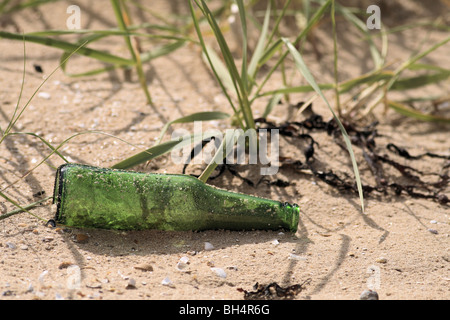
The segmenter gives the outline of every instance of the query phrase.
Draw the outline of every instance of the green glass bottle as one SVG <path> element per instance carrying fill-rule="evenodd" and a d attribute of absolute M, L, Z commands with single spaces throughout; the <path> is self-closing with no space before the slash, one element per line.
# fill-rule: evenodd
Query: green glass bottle
<path fill-rule="evenodd" d="M 128 230 L 140 230 L 151 229 L 184 231 L 191 230 L 223 229 L 236 230 L 269 229 L 274 230 L 283 228 L 295 233 L 299 219 L 299 206 L 277 201 L 227 191 L 210 186 L 191 176 L 172 174 L 143 173 L 95 167 L 77 164 L 64 164 L 58 168 L 56 175 L 53 202 L 57 204 L 56 222 L 67 226 L 85 228 L 98 228 Z"/>

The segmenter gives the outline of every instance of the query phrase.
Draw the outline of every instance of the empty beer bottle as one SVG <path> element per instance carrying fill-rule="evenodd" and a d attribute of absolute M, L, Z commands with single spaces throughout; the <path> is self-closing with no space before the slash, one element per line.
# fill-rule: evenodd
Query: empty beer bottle
<path fill-rule="evenodd" d="M 172 174 L 144 173 L 102 168 L 76 164 L 64 164 L 57 169 L 53 200 L 57 207 L 55 219 L 57 223 L 72 227 L 129 230 L 157 229 L 162 230 L 198 230 L 215 229 L 244 230 L 261 229 L 276 230 L 282 228 L 294 232 L 298 229 L 299 209 L 297 205 L 227 191 L 210 186 L 191 176 Z"/>

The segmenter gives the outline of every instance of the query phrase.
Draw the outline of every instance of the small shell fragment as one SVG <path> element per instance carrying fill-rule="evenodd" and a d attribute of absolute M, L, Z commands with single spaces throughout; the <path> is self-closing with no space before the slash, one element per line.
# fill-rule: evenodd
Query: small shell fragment
<path fill-rule="evenodd" d="M 136 282 L 134 278 L 130 278 L 128 281 L 128 283 L 126 287 L 126 289 L 136 289 Z"/>
<path fill-rule="evenodd" d="M 379 300 L 379 297 L 377 292 L 372 290 L 366 290 L 362 292 L 360 296 L 360 300 Z"/>
<path fill-rule="evenodd" d="M 383 257 L 381 257 L 375 260 L 377 261 L 375 262 L 380 263 L 384 263 L 382 264 L 387 263 L 387 259 Z"/>
<path fill-rule="evenodd" d="M 38 95 L 38 97 L 42 98 L 47 100 L 51 98 L 51 97 L 50 93 L 44 92 L 39 92 Z"/>
<path fill-rule="evenodd" d="M 307 258 L 303 256 L 301 256 L 294 254 L 290 253 L 288 259 L 290 260 L 305 261 L 307 260 Z"/>
<path fill-rule="evenodd" d="M 173 285 L 173 284 L 169 277 L 168 276 L 164 278 L 161 283 L 162 285 L 172 287 Z"/>
<path fill-rule="evenodd" d="M 222 278 L 226 278 L 227 276 L 226 272 L 223 269 L 215 267 L 213 267 L 209 269 L 211 269 L 211 271 L 212 271 L 218 276 Z"/>

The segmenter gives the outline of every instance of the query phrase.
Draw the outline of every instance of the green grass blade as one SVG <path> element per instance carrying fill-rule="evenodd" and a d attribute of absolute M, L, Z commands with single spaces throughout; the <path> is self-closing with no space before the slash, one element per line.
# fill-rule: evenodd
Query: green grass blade
<path fill-rule="evenodd" d="M 9 133 L 8 136 L 17 135 L 30 135 L 36 137 L 49 147 L 52 151 L 47 155 L 38 163 L 34 167 L 27 171 L 27 173 L 22 176 L 16 181 L 6 186 L 0 191 L 3 192 L 10 187 L 15 184 L 20 180 L 24 178 L 41 165 L 46 161 L 53 155 L 56 154 L 65 162 L 70 162 L 58 151 L 71 140 L 79 136 L 87 134 L 98 134 L 103 135 L 117 139 L 131 146 L 136 147 L 136 146 L 122 139 L 111 134 L 99 131 L 90 130 L 76 133 L 67 138 L 63 141 L 56 147 L 54 147 L 47 141 L 40 136 L 34 133 L 24 132 L 17 132 Z"/>
<path fill-rule="evenodd" d="M 235 89 L 233 81 L 227 68 L 223 63 L 219 56 L 216 53 L 210 46 L 206 45 L 205 47 L 204 56 L 207 60 L 210 59 L 210 65 L 215 71 L 216 77 L 223 87 L 230 91 L 234 91 Z M 235 105 L 231 103 L 233 106 Z"/>
<path fill-rule="evenodd" d="M 205 57 L 209 64 L 219 85 L 221 88 L 231 107 L 241 128 L 244 128 L 244 125 L 234 104 L 227 90 L 233 90 L 234 86 L 230 76 L 226 68 L 222 62 L 219 58 L 211 48 L 205 44 L 200 28 L 199 22 L 196 16 L 192 1 L 189 1 L 189 6 L 194 27 L 198 36 L 199 42 L 202 49 L 203 55 Z M 196 3 L 198 7 L 198 3 L 196 2 Z"/>
<path fill-rule="evenodd" d="M 280 101 L 283 95 L 284 94 L 278 93 L 274 93 L 276 94 L 273 94 L 271 99 L 269 101 L 263 113 L 262 117 L 265 118 L 271 113 L 273 109 Z"/>
<path fill-rule="evenodd" d="M 16 214 L 18 214 L 24 212 L 31 214 L 28 210 L 40 205 L 44 202 L 53 198 L 53 196 L 49 196 L 45 198 L 22 207 L 20 205 L 18 209 L 17 209 L 0 215 L 0 221 L 10 217 Z M 0 191 L 0 196 L 6 199 L 5 197 L 6 195 L 1 192 Z M 45 221 L 44 219 L 32 214 L 33 216 Z M 16 203 L 6 200 L 10 202 L 16 206 L 17 206 Z"/>
<path fill-rule="evenodd" d="M 269 23 L 270 19 L 270 14 L 271 10 L 270 1 L 268 4 L 264 20 L 262 29 L 256 46 L 249 64 L 247 73 L 250 81 L 248 91 L 251 92 L 251 86 L 254 82 L 256 78 L 256 75 L 258 64 L 264 52 L 266 41 Z"/>
<path fill-rule="evenodd" d="M 275 34 L 279 33 L 279 26 L 283 18 L 285 17 L 286 11 L 289 6 L 291 2 L 291 0 L 286 0 L 283 7 L 275 22 L 271 33 L 268 37 L 267 42 L 269 44 L 271 43 L 273 38 L 275 35 Z M 271 5 L 271 2 L 269 1 L 268 5 Z"/>
<path fill-rule="evenodd" d="M 401 91 L 418 88 L 424 86 L 440 82 L 449 78 L 450 76 L 450 70 L 447 71 L 434 73 L 432 74 L 422 75 L 414 77 L 403 78 L 396 81 L 390 88 L 390 90 L 401 90 Z"/>
<path fill-rule="evenodd" d="M 253 117 L 248 98 L 248 93 L 241 77 L 238 71 L 232 54 L 217 22 L 212 13 L 204 1 L 202 0 L 201 4 L 196 0 L 194 0 L 197 4 L 208 22 L 215 36 L 215 38 L 219 46 L 226 65 L 231 77 L 239 103 L 242 114 L 245 122 L 246 128 L 255 128 Z"/>
<path fill-rule="evenodd" d="M 226 119 L 230 117 L 230 115 L 223 112 L 214 111 L 210 112 L 202 112 L 194 113 L 190 115 L 173 120 L 167 123 L 166 124 L 161 131 L 159 138 L 156 143 L 159 144 L 167 130 L 172 124 L 183 123 L 187 123 L 197 121 L 202 121 L 219 120 Z"/>
<path fill-rule="evenodd" d="M 18 108 L 19 102 L 22 94 L 25 76 L 25 61 L 24 64 L 24 69 L 23 73 L 22 84 L 18 101 L 15 109 L 14 114 L 4 132 L 2 132 L 2 136 L 0 140 L 0 145 L 10 132 L 12 128 L 21 116 L 31 102 L 34 97 L 40 89 L 55 72 L 60 68 L 61 68 L 61 64 L 56 67 L 41 83 L 33 93 L 25 104 L 20 112 L 16 115 Z M 72 52 L 65 58 L 62 64 L 66 63 L 70 57 L 74 54 L 76 54 L 79 50 L 83 49 L 83 45 L 80 45 Z M 25 41 L 24 43 L 24 53 L 25 55 Z M 24 55 L 24 62 L 26 58 Z"/>
<path fill-rule="evenodd" d="M 147 104 L 152 104 L 152 99 L 149 91 L 147 85 L 146 77 L 142 65 L 142 61 L 140 57 L 140 53 L 135 48 L 131 42 L 129 31 L 124 17 L 127 13 L 126 8 L 126 4 L 121 0 L 110 0 L 118 23 L 119 29 L 125 32 L 126 34 L 124 38 L 132 57 L 138 76 L 139 81 L 147 100 Z"/>
<path fill-rule="evenodd" d="M 408 59 L 395 70 L 393 75 L 387 83 L 384 88 L 384 92 L 388 92 L 394 85 L 399 79 L 400 75 L 403 71 L 412 67 L 416 64 L 416 62 L 437 49 L 444 45 L 450 41 L 450 36 L 440 42 L 435 44 L 426 50 L 415 55 Z M 374 107 L 380 103 L 385 97 L 385 93 L 379 95 L 377 99 L 372 103 L 370 107 L 368 107 L 365 113 L 366 114 L 372 111 Z M 400 110 L 400 108 L 395 108 L 394 106 L 393 110 Z M 432 79 L 433 81 L 437 81 L 436 79 Z M 414 81 L 417 82 L 417 80 Z"/>
<path fill-rule="evenodd" d="M 399 79 L 391 86 L 390 90 L 403 90 L 412 89 L 446 80 L 450 75 L 450 70 L 430 65 L 427 65 L 423 67 L 432 70 L 438 70 L 435 73 Z M 342 82 L 338 85 L 340 94 L 346 93 L 358 86 L 369 85 L 380 81 L 385 82 L 390 80 L 394 76 L 394 72 L 390 71 L 383 71 L 379 69 L 364 75 Z M 313 87 L 309 85 L 305 85 L 301 86 L 291 87 L 267 91 L 259 94 L 256 98 L 266 96 L 271 96 L 278 93 L 288 94 L 297 93 L 305 93 L 314 91 Z M 334 84 L 318 84 L 318 87 L 322 90 L 327 90 L 334 89 Z M 410 70 L 419 70 L 419 67 L 414 67 Z"/>
<path fill-rule="evenodd" d="M 307 67 L 301 55 L 291 43 L 288 39 L 283 39 L 289 51 L 293 57 L 298 70 L 299 70 L 307 81 L 314 89 L 319 95 L 329 108 L 341 131 L 348 150 L 351 158 L 352 163 L 356 181 L 360 199 L 362 212 L 364 212 L 364 201 L 361 181 L 355 157 L 353 151 L 352 147 L 351 142 L 345 129 L 338 117 L 337 117 L 328 101 L 317 84 L 314 78 Z"/>
<path fill-rule="evenodd" d="M 180 144 L 183 140 L 171 140 L 157 145 L 139 153 L 120 162 L 112 166 L 112 168 L 117 169 L 128 169 L 162 155 L 172 150 L 176 146 Z"/>
<path fill-rule="evenodd" d="M 336 107 L 337 110 L 339 115 L 341 115 L 340 95 L 339 90 L 338 83 L 339 85 L 338 76 L 338 59 L 337 38 L 336 26 L 335 13 L 335 1 L 332 1 L 331 10 L 332 33 L 333 37 L 333 67 L 335 91 Z"/>
<path fill-rule="evenodd" d="M 165 56 L 173 52 L 182 47 L 186 44 L 187 40 L 185 39 L 180 39 L 159 47 L 157 47 L 150 51 L 144 52 L 141 55 L 141 61 L 143 62 L 147 62 L 162 56 Z"/>
<path fill-rule="evenodd" d="M 450 70 L 443 68 L 436 65 L 427 64 L 423 63 L 412 63 L 414 64 L 410 64 L 408 68 L 410 70 L 416 71 L 417 70 L 424 70 L 440 72 L 446 72 Z"/>
<path fill-rule="evenodd" d="M 67 72 L 66 68 L 67 64 L 68 63 L 67 58 L 71 53 L 72 52 L 66 52 L 64 51 L 60 58 L 60 63 L 61 69 L 66 76 L 73 77 L 86 76 L 98 74 L 105 71 L 111 70 L 116 68 L 116 66 L 115 65 L 111 65 L 107 67 L 94 70 L 86 72 L 74 74 Z M 81 37 L 76 43 L 81 46 L 87 46 L 88 43 L 101 39 L 106 36 L 103 34 L 88 34 L 88 35 Z"/>
<path fill-rule="evenodd" d="M 138 153 L 112 166 L 112 168 L 119 169 L 128 169 L 135 166 L 146 162 L 169 152 L 183 147 L 189 145 L 194 145 L 199 142 L 203 140 L 211 137 L 215 135 L 215 132 L 207 132 L 209 131 L 198 134 L 192 134 L 189 138 L 185 137 L 179 137 L 179 139 L 174 140 L 170 140 L 154 146 L 148 149 Z"/>
<path fill-rule="evenodd" d="M 140 59 L 141 57 L 141 62 L 147 62 L 153 59 L 155 59 L 161 56 L 164 56 L 180 48 L 185 45 L 186 41 L 185 40 L 181 40 L 171 43 L 167 44 L 163 46 L 155 48 L 150 51 L 145 52 L 141 54 Z M 102 68 L 94 69 L 89 71 L 78 73 L 72 73 L 68 72 L 66 67 L 67 63 L 61 64 L 61 68 L 65 75 L 73 78 L 78 77 L 90 76 L 95 75 L 113 70 L 117 68 L 124 67 L 120 65 L 110 65 Z M 59 60 L 63 61 L 69 53 L 64 52 Z"/>
<path fill-rule="evenodd" d="M 275 35 L 278 31 L 279 25 L 286 13 L 286 11 L 290 4 L 291 0 L 286 1 L 280 14 L 277 18 L 275 22 L 271 33 L 268 37 L 266 47 L 265 45 L 264 50 L 261 54 L 257 54 L 258 60 L 257 65 L 259 67 L 263 65 L 280 49 L 283 44 L 280 38 L 274 42 L 271 41 Z M 265 28 L 266 20 L 268 25 L 270 16 L 271 2 L 269 2 L 268 5 L 261 35 L 261 38 L 265 38 Z M 256 55 L 256 49 L 255 52 Z"/>
<path fill-rule="evenodd" d="M 295 45 L 301 40 L 305 38 L 309 31 L 316 25 L 330 5 L 332 0 L 328 0 L 323 3 L 321 7 L 317 10 L 308 22 L 308 24 L 296 38 L 293 43 Z M 286 50 L 280 57 L 277 61 L 275 65 L 270 69 L 266 76 L 263 80 L 258 87 L 254 96 L 258 96 L 260 92 L 275 70 L 278 70 L 279 66 L 285 59 L 289 55 L 289 50 Z M 270 53 L 276 53 L 275 47 L 284 43 L 280 38 L 280 42 L 276 42 L 271 48 Z M 262 59 L 268 58 L 264 54 Z"/>
<path fill-rule="evenodd" d="M 58 155 L 60 158 L 66 162 L 68 162 L 64 156 L 58 151 L 58 148 L 54 148 L 49 142 L 39 135 L 35 133 L 31 132 L 11 132 L 13 133 L 9 133 L 9 135 L 27 135 L 35 137 L 42 141 L 46 146 L 52 150 L 52 154 L 54 153 Z"/>
<path fill-rule="evenodd" d="M 81 47 L 77 44 L 73 44 L 69 42 L 57 39 L 47 38 L 49 37 L 34 36 L 26 34 L 25 35 L 12 33 L 3 31 L 0 31 L 0 38 L 1 38 L 31 42 L 47 46 L 54 48 L 60 49 L 66 52 L 73 52 L 77 50 L 77 54 L 92 58 L 100 61 L 117 65 L 126 66 L 134 65 L 134 62 L 132 60 L 123 58 L 104 52 L 84 47 Z"/>
<path fill-rule="evenodd" d="M 390 71 L 383 71 L 380 69 L 374 71 L 352 79 L 346 81 L 339 84 L 339 93 L 345 93 L 351 90 L 356 87 L 363 85 L 370 85 L 377 82 L 390 80 L 393 77 L 394 73 Z"/>
<path fill-rule="evenodd" d="M 406 69 L 415 64 L 416 62 L 445 44 L 450 41 L 450 37 L 447 37 L 447 38 L 440 42 L 434 45 L 428 49 L 412 57 L 406 61 L 396 70 L 394 75 L 387 85 L 387 90 L 389 90 L 397 80 L 402 72 Z"/>
<path fill-rule="evenodd" d="M 5 194 L 1 192 L 0 193 L 0 197 L 4 198 L 5 200 L 9 202 L 15 206 L 21 211 L 18 212 L 26 212 L 33 216 L 34 217 L 41 220 L 46 221 L 46 220 L 28 211 L 29 207 L 25 206 L 26 207 L 23 207 L 15 201 L 9 197 Z M 0 220 L 2 220 L 12 215 L 11 213 L 8 215 L 0 215 Z M 42 199 L 41 201 L 43 201 Z"/>
<path fill-rule="evenodd" d="M 69 35 L 77 34 L 84 35 L 93 35 L 101 37 L 114 36 L 133 36 L 145 38 L 166 40 L 185 41 L 194 41 L 188 37 L 176 35 L 153 34 L 147 33 L 137 32 L 131 31 L 140 26 L 129 26 L 127 31 L 117 29 L 97 30 L 84 29 L 68 30 L 51 30 L 32 32 L 27 33 L 27 35 L 46 37 L 54 36 Z"/>
<path fill-rule="evenodd" d="M 26 64 L 26 44 L 24 40 L 23 43 L 23 57 L 24 55 L 23 61 L 23 65 L 22 80 L 18 99 L 16 105 L 14 109 L 14 112 L 11 118 L 5 131 L 1 130 L 1 132 L 2 136 L 0 140 L 0 144 L 8 134 L 20 116 L 20 115 L 15 119 L 18 109 L 19 111 L 19 106 L 22 96 L 25 82 Z"/>
<path fill-rule="evenodd" d="M 18 1 L 12 1 L 13 5 L 10 7 L 5 9 L 5 8 L 10 1 L 6 0 L 4 0 L 0 8 L 0 13 L 3 14 L 11 13 L 28 8 L 31 8 L 47 3 L 55 2 L 60 0 L 38 0 Z"/>
<path fill-rule="evenodd" d="M 279 39 L 274 42 L 268 47 L 265 50 L 262 54 L 258 62 L 258 67 L 262 66 L 263 65 L 271 58 L 272 58 L 275 53 L 279 51 L 279 50 L 283 45 L 283 41 L 280 39 Z"/>
<path fill-rule="evenodd" d="M 304 85 L 302 86 L 290 87 L 267 91 L 259 94 L 258 96 L 255 96 L 255 98 L 266 96 L 272 96 L 276 94 L 283 94 L 304 93 L 314 92 L 316 90 L 310 85 Z M 334 84 L 318 84 L 318 87 L 322 90 L 329 90 L 334 88 Z"/>
<path fill-rule="evenodd" d="M 236 2 L 238 6 L 240 18 L 242 34 L 242 52 L 243 56 L 242 57 L 241 76 L 243 88 L 244 92 L 248 92 L 248 84 L 249 84 L 247 72 L 247 53 L 248 49 L 247 38 L 247 24 L 246 19 L 245 8 L 242 0 L 236 0 Z"/>
<path fill-rule="evenodd" d="M 370 52 L 375 65 L 375 69 L 381 68 L 384 63 L 384 59 L 382 55 L 378 50 L 375 44 L 372 39 L 372 36 L 368 29 L 366 24 L 362 21 L 346 7 L 342 5 L 336 5 L 336 10 L 341 14 L 361 32 L 365 35 L 365 40 L 368 41 L 369 47 Z"/>
<path fill-rule="evenodd" d="M 450 124 L 450 118 L 447 118 L 435 115 L 423 113 L 417 110 L 411 108 L 399 102 L 392 101 L 388 100 L 387 103 L 389 107 L 398 113 L 413 118 L 418 119 L 422 121 L 433 122 L 438 122 Z"/>

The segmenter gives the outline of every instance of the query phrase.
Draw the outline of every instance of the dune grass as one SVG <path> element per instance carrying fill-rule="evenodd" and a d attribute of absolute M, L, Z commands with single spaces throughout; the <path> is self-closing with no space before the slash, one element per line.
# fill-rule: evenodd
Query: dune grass
<path fill-rule="evenodd" d="M 162 128 L 157 143 L 152 147 L 129 157 L 116 164 L 112 168 L 128 169 L 191 143 L 195 143 L 211 137 L 207 135 L 198 136 L 193 135 L 188 139 L 163 141 L 164 135 L 171 125 L 188 122 L 232 119 L 231 123 L 244 130 L 256 128 L 252 106 L 258 100 L 267 101 L 263 116 L 268 116 L 283 96 L 288 99 L 290 94 L 309 94 L 309 102 L 318 97 L 324 101 L 340 128 L 351 159 L 360 197 L 362 211 L 364 211 L 364 202 L 359 173 L 350 140 L 340 119 L 362 121 L 380 105 L 404 115 L 424 121 L 450 123 L 450 118 L 422 112 L 409 106 L 407 101 L 396 101 L 389 99 L 389 92 L 413 90 L 448 80 L 450 69 L 420 62 L 423 58 L 448 43 L 450 37 L 419 52 L 415 52 L 397 68 L 392 70 L 386 56 L 388 43 L 387 36 L 390 32 L 401 32 L 401 26 L 394 30 L 388 30 L 384 27 L 376 34 L 369 32 L 363 20 L 353 10 L 332 0 L 303 1 L 305 22 L 300 33 L 294 37 L 282 36 L 279 28 L 288 15 L 297 13 L 290 10 L 291 0 L 285 1 L 281 7 L 276 7 L 275 1 L 269 1 L 259 28 L 260 32 L 255 47 L 249 50 L 248 23 L 259 23 L 257 18 L 251 14 L 252 3 L 246 4 L 241 0 L 236 0 L 237 12 L 236 17 L 239 22 L 242 53 L 238 60 L 233 56 L 226 38 L 226 31 L 220 21 L 228 11 L 225 1 L 217 10 L 211 10 L 206 0 L 189 0 L 189 15 L 183 27 L 173 25 L 161 16 L 161 24 L 132 24 L 128 6 L 141 4 L 119 0 L 111 0 L 110 4 L 116 17 L 117 28 L 103 30 L 47 30 L 23 34 L 0 31 L 0 38 L 35 43 L 61 50 L 60 67 L 68 77 L 87 77 L 118 68 L 134 68 L 148 104 L 153 104 L 151 93 L 145 77 L 144 67 L 150 60 L 170 54 L 176 55 L 176 51 L 187 43 L 194 44 L 201 49 L 205 62 L 209 67 L 229 104 L 230 112 L 206 111 L 171 120 Z M 336 31 L 337 17 L 344 19 L 360 33 L 370 50 L 374 68 L 370 72 L 339 82 L 339 52 L 337 46 L 338 35 Z M 334 79 L 333 83 L 324 83 L 311 73 L 303 58 L 301 45 L 314 30 L 326 19 L 331 22 L 331 31 L 333 42 L 333 71 Z M 15 134 L 33 135 L 42 141 L 51 151 L 50 155 L 56 154 L 67 161 L 58 150 L 62 146 L 55 147 L 34 133 L 19 133 L 10 131 L 37 92 L 47 82 L 46 78 L 23 107 L 19 107 L 23 86 L 21 89 L 13 116 L 5 129 L 0 128 L 1 135 L 0 142 Z M 107 37 L 123 37 L 131 57 L 122 57 L 115 54 L 93 49 L 91 45 Z M 70 73 L 67 68 L 71 55 L 80 55 L 104 63 L 104 67 L 81 73 Z M 308 84 L 300 86 L 291 86 L 285 74 L 285 63 L 293 63 Z M 4 1 L 0 6 L 0 14 L 5 14 L 50 2 L 37 0 L 9 6 L 9 1 Z M 282 72 L 283 85 L 275 90 L 265 90 L 265 86 L 276 72 Z M 137 43 L 140 39 L 165 43 L 150 51 L 140 52 Z M 206 182 L 220 159 L 212 159 L 199 179 Z M 21 210 L 26 208 L 8 196 L 3 188 L 0 196 Z M 325 98 L 324 91 L 333 90 L 335 98 L 334 106 Z M 76 42 L 62 40 L 63 35 L 80 35 Z M 225 148 L 236 141 L 226 137 L 219 148 Z M 373 39 L 378 36 L 382 38 L 382 45 L 379 49 Z M 401 76 L 406 70 L 417 74 L 405 77 Z M 218 47 L 218 51 L 213 50 L 206 37 Z M 351 99 L 344 100 L 344 95 L 351 95 Z M 437 97 L 423 97 L 430 101 Z M 65 144 L 77 134 L 64 141 Z M 419 25 L 406 26 L 411 29 Z"/>

